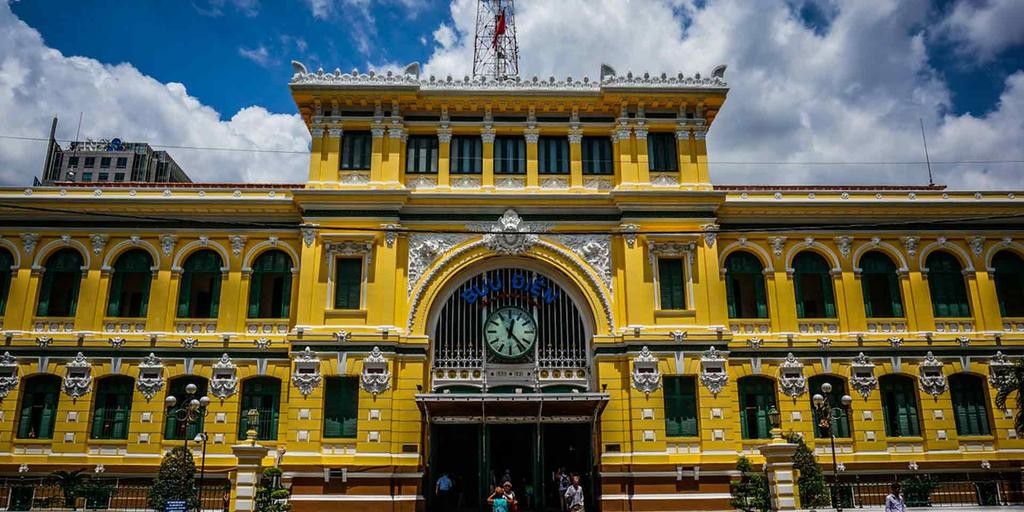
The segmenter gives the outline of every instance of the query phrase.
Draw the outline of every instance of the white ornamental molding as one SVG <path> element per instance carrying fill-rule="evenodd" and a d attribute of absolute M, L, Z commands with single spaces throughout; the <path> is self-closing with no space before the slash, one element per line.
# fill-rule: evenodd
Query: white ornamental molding
<path fill-rule="evenodd" d="M 301 228 L 302 238 L 304 243 L 307 248 L 312 246 L 316 238 L 317 232 L 318 230 L 316 226 L 305 226 Z"/>
<path fill-rule="evenodd" d="M 767 240 L 772 248 L 775 257 L 781 257 L 783 253 L 787 239 L 787 237 L 781 236 L 775 237 L 769 237 Z"/>
<path fill-rule="evenodd" d="M 139 365 L 139 377 L 137 381 L 137 390 L 148 400 L 152 399 L 159 391 L 163 389 L 165 383 L 164 374 L 164 366 L 160 358 L 151 352 Z"/>
<path fill-rule="evenodd" d="M 186 337 L 181 339 L 181 345 L 186 349 L 192 349 L 197 348 L 199 344 L 199 339 L 192 337 Z"/>
<path fill-rule="evenodd" d="M 633 387 L 647 395 L 661 387 L 661 375 L 658 366 L 658 358 L 651 353 L 647 346 L 644 346 L 639 354 L 633 358 L 633 364 L 632 381 Z"/>
<path fill-rule="evenodd" d="M 826 350 L 831 348 L 833 342 L 831 338 L 825 337 L 819 337 L 817 340 L 819 347 Z"/>
<path fill-rule="evenodd" d="M 998 351 L 989 362 L 989 382 L 992 387 L 996 389 L 1001 389 L 1012 383 L 1013 377 L 1013 363 L 1000 351 Z"/>
<path fill-rule="evenodd" d="M 890 343 L 891 347 L 895 349 L 901 347 L 904 341 L 902 337 L 895 336 L 887 338 L 889 343 Z"/>
<path fill-rule="evenodd" d="M 955 338 L 955 339 L 961 347 L 966 348 L 970 345 L 971 341 L 970 337 L 964 336 L 959 336 Z"/>
<path fill-rule="evenodd" d="M 908 255 L 912 256 L 916 255 L 920 240 L 920 238 L 915 236 L 906 236 L 900 238 L 906 250 Z"/>
<path fill-rule="evenodd" d="M 679 330 L 675 330 L 671 332 L 670 331 L 669 335 L 672 340 L 674 344 L 679 344 L 683 343 L 686 339 L 688 335 L 688 331 Z"/>
<path fill-rule="evenodd" d="M 694 259 L 694 253 L 696 246 L 696 242 L 654 241 L 648 241 L 649 262 L 653 272 L 656 268 L 657 260 L 658 257 L 685 257 L 691 273 L 693 271 Z"/>
<path fill-rule="evenodd" d="M 36 247 L 40 239 L 40 235 L 33 233 L 24 233 L 20 235 L 22 241 L 24 252 L 25 250 L 26 255 L 30 255 Z"/>
<path fill-rule="evenodd" d="M 549 230 L 551 226 L 525 222 L 514 209 L 507 209 L 501 217 L 494 223 L 469 225 L 468 228 L 475 231 L 484 231 L 483 240 L 484 245 L 493 252 L 504 255 L 520 255 L 525 253 L 540 241 L 538 232 Z"/>
<path fill-rule="evenodd" d="M 65 376 L 63 380 L 62 387 L 64 393 L 74 399 L 76 399 L 88 393 L 91 387 L 92 380 L 91 369 L 93 368 L 82 352 L 78 352 L 73 360 L 65 364 Z"/>
<path fill-rule="evenodd" d="M 701 226 L 703 233 L 705 244 L 709 248 L 713 247 L 716 241 L 718 233 L 719 228 L 719 224 L 709 224 Z"/>
<path fill-rule="evenodd" d="M 271 338 L 265 337 L 260 337 L 253 340 L 254 346 L 259 349 L 263 350 L 267 349 L 271 346 L 272 342 Z"/>
<path fill-rule="evenodd" d="M 409 236 L 408 251 L 408 286 L 407 293 L 411 295 L 414 288 L 426 270 L 440 257 L 454 247 L 469 239 L 469 235 L 455 234 L 414 233 Z"/>
<path fill-rule="evenodd" d="M 621 227 L 623 239 L 626 241 L 628 248 L 632 249 L 635 247 L 637 239 L 637 233 L 639 230 L 639 226 L 635 224 L 626 224 Z"/>
<path fill-rule="evenodd" d="M 292 381 L 295 386 L 300 392 L 304 398 L 309 396 L 313 390 L 319 387 L 322 381 L 322 377 L 320 371 L 320 361 L 316 354 L 307 346 L 302 352 L 298 353 L 294 361 L 294 369 L 292 375 Z"/>
<path fill-rule="evenodd" d="M 0 401 L 4 398 L 13 390 L 17 387 L 19 378 L 17 360 L 9 352 L 5 352 L 0 358 Z"/>
<path fill-rule="evenodd" d="M 365 257 L 367 266 L 369 266 L 372 260 L 372 254 L 374 243 L 372 240 L 344 240 L 327 243 L 325 248 L 332 256 L 353 257 L 359 256 Z"/>
<path fill-rule="evenodd" d="M 945 392 L 947 388 L 947 382 L 943 372 L 943 363 L 935 358 L 932 352 L 928 351 L 925 357 L 919 364 L 919 380 L 921 390 L 933 396 L 938 396 Z"/>
<path fill-rule="evenodd" d="M 704 352 L 701 357 L 701 366 L 700 381 L 713 395 L 717 395 L 724 388 L 728 381 L 728 374 L 726 370 L 726 365 L 727 361 L 713 345 L 710 349 Z"/>
<path fill-rule="evenodd" d="M 849 258 L 851 252 L 853 241 L 853 237 L 849 236 L 839 236 L 834 239 L 839 250 L 840 254 L 843 258 Z"/>
<path fill-rule="evenodd" d="M 247 237 L 240 235 L 230 235 L 229 238 L 229 242 L 231 247 L 232 253 L 235 257 L 239 257 L 244 249 L 246 243 Z"/>
<path fill-rule="evenodd" d="M 94 234 L 90 236 L 90 244 L 94 254 L 96 255 L 100 255 L 107 244 L 109 240 L 109 236 L 104 234 Z"/>
<path fill-rule="evenodd" d="M 764 342 L 764 339 L 759 337 L 753 337 L 747 339 L 747 344 L 751 349 L 755 350 L 759 350 L 762 346 Z"/>
<path fill-rule="evenodd" d="M 177 236 L 166 234 L 159 236 L 161 248 L 165 256 L 169 257 L 173 252 L 178 240 Z"/>
<path fill-rule="evenodd" d="M 786 395 L 795 398 L 804 394 L 807 390 L 807 382 L 803 372 L 804 366 L 792 353 L 788 353 L 787 356 L 780 366 L 779 373 L 780 390 Z"/>
<path fill-rule="evenodd" d="M 390 381 L 391 377 L 388 367 L 388 362 L 381 352 L 379 348 L 375 346 L 372 351 L 363 361 L 363 368 L 360 381 L 361 388 L 375 397 L 390 388 Z"/>
<path fill-rule="evenodd" d="M 347 342 L 351 340 L 352 333 L 348 331 L 341 330 L 334 333 L 335 338 L 338 343 L 342 343 Z"/>
<path fill-rule="evenodd" d="M 53 338 L 48 336 L 39 336 L 35 339 L 38 347 L 43 348 L 50 346 L 53 342 Z"/>
<path fill-rule="evenodd" d="M 387 248 L 393 248 L 394 244 L 398 237 L 399 230 L 403 227 L 397 224 L 386 224 L 382 226 L 384 229 L 384 236 L 385 244 Z"/>
<path fill-rule="evenodd" d="M 867 399 L 878 384 L 877 378 L 874 373 L 875 365 L 862 351 L 852 360 L 850 381 L 851 387 L 857 391 L 863 398 Z"/>
<path fill-rule="evenodd" d="M 121 337 L 112 337 L 107 339 L 112 348 L 122 348 L 126 342 L 125 338 Z"/>
<path fill-rule="evenodd" d="M 985 237 L 979 236 L 974 236 L 967 239 L 968 244 L 972 250 L 975 256 L 980 256 L 984 251 Z"/>
<path fill-rule="evenodd" d="M 575 253 L 596 271 L 609 291 L 612 287 L 611 240 L 611 235 L 560 235 L 554 237 L 558 242 L 567 247 Z"/>
<path fill-rule="evenodd" d="M 214 362 L 212 377 L 210 383 L 210 390 L 213 395 L 223 400 L 232 396 L 237 392 L 238 385 L 237 372 L 237 366 L 225 352 L 215 364 Z"/>

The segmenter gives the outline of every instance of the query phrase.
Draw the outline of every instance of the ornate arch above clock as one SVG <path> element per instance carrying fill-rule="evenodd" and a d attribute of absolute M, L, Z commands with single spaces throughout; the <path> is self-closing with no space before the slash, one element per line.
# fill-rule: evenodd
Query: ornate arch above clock
<path fill-rule="evenodd" d="M 446 287 L 429 318 L 427 332 L 431 338 L 432 386 L 433 390 L 464 387 L 488 391 L 511 391 L 532 392 L 544 389 L 590 389 L 590 343 L 594 330 L 594 320 L 586 302 L 570 280 L 533 260 L 525 258 L 498 258 L 458 274 Z"/>

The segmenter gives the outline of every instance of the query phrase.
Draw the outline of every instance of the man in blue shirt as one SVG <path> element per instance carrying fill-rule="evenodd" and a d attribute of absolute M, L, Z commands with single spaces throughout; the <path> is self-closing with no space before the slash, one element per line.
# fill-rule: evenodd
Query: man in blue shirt
<path fill-rule="evenodd" d="M 436 484 L 435 490 L 435 494 L 438 498 L 438 502 L 442 511 L 446 511 L 450 509 L 452 490 L 453 484 L 447 473 L 442 473 Z"/>

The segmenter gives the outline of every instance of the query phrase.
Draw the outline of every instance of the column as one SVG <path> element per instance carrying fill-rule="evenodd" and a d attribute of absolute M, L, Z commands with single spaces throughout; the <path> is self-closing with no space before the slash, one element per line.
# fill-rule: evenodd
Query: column
<path fill-rule="evenodd" d="M 765 460 L 765 465 L 771 497 L 772 509 L 776 511 L 784 511 L 797 510 L 799 507 L 797 479 L 793 466 L 793 457 L 798 445 L 787 443 L 780 438 L 776 438 L 769 444 L 758 447 Z"/>
<path fill-rule="evenodd" d="M 631 129 L 626 123 L 625 119 L 620 119 L 619 124 L 612 136 L 614 157 L 617 164 L 616 175 L 616 186 L 634 187 L 637 181 L 636 168 L 633 151 L 633 142 L 631 136 Z"/>
<path fill-rule="evenodd" d="M 372 140 L 371 157 L 370 180 L 370 184 L 378 184 L 383 181 L 384 171 L 383 172 L 384 161 L 383 156 L 387 149 L 384 137 L 386 130 L 383 125 L 375 121 L 371 128 Z"/>
<path fill-rule="evenodd" d="M 647 140 L 648 130 L 644 119 L 639 119 L 634 129 L 635 139 L 634 154 L 635 156 L 634 161 L 636 176 L 636 182 L 640 184 L 650 185 L 650 175 L 649 158 Z"/>
<path fill-rule="evenodd" d="M 396 121 L 393 117 L 392 123 L 388 130 L 388 135 L 386 143 L 386 151 L 383 168 L 382 181 L 390 185 L 395 185 L 399 183 L 401 172 L 401 168 L 403 144 L 406 138 L 406 132 L 400 121 Z"/>
<path fill-rule="evenodd" d="M 319 125 L 313 125 L 310 130 L 312 140 L 311 145 L 309 170 L 308 179 L 309 183 L 317 183 L 321 181 L 321 160 L 326 157 L 324 143 L 323 145 L 324 128 Z"/>
<path fill-rule="evenodd" d="M 694 144 L 690 132 L 687 126 L 680 124 L 675 133 L 677 141 L 677 156 L 679 171 L 679 181 L 681 185 L 688 187 L 698 184 L 699 181 L 695 155 L 693 154 Z"/>
<path fill-rule="evenodd" d="M 700 126 L 694 132 L 694 146 L 693 146 L 695 157 L 693 160 L 696 164 L 697 176 L 697 182 L 707 184 L 711 183 L 709 175 L 706 140 L 706 127 Z"/>
<path fill-rule="evenodd" d="M 575 189 L 581 189 L 583 185 L 582 152 L 581 146 L 583 134 L 582 129 L 578 125 L 570 127 L 568 136 L 570 151 L 570 178 L 569 187 Z"/>
<path fill-rule="evenodd" d="M 450 188 L 450 147 L 452 135 L 452 130 L 446 123 L 442 123 L 442 125 L 437 129 L 438 145 L 437 187 L 442 188 Z"/>
<path fill-rule="evenodd" d="M 255 504 L 254 500 L 256 491 L 262 477 L 262 461 L 271 448 L 253 443 L 251 444 L 232 445 L 232 451 L 238 460 L 237 468 L 230 474 L 232 485 L 230 510 L 238 512 L 249 512 L 255 510 Z"/>
<path fill-rule="evenodd" d="M 481 131 L 482 146 L 483 150 L 482 161 L 482 173 L 481 188 L 494 188 L 494 144 L 496 133 L 495 129 L 487 123 Z"/>
<path fill-rule="evenodd" d="M 337 127 L 327 129 L 328 136 L 323 143 L 324 156 L 320 171 L 320 180 L 326 183 L 336 184 L 339 180 L 342 128 Z"/>
<path fill-rule="evenodd" d="M 538 145 L 540 130 L 534 126 L 529 126 L 524 132 L 524 136 L 526 144 L 526 187 L 531 188 L 535 188 L 539 187 L 538 156 Z"/>

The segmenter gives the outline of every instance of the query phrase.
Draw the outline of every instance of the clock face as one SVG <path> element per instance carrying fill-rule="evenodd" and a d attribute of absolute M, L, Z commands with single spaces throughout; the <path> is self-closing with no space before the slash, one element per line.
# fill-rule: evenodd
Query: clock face
<path fill-rule="evenodd" d="M 536 340 L 537 333 L 536 324 L 532 316 L 528 312 L 516 307 L 503 307 L 491 313 L 487 318 L 484 325 L 485 340 L 489 348 L 499 356 L 507 358 L 516 358 L 528 353 L 532 348 Z"/>

